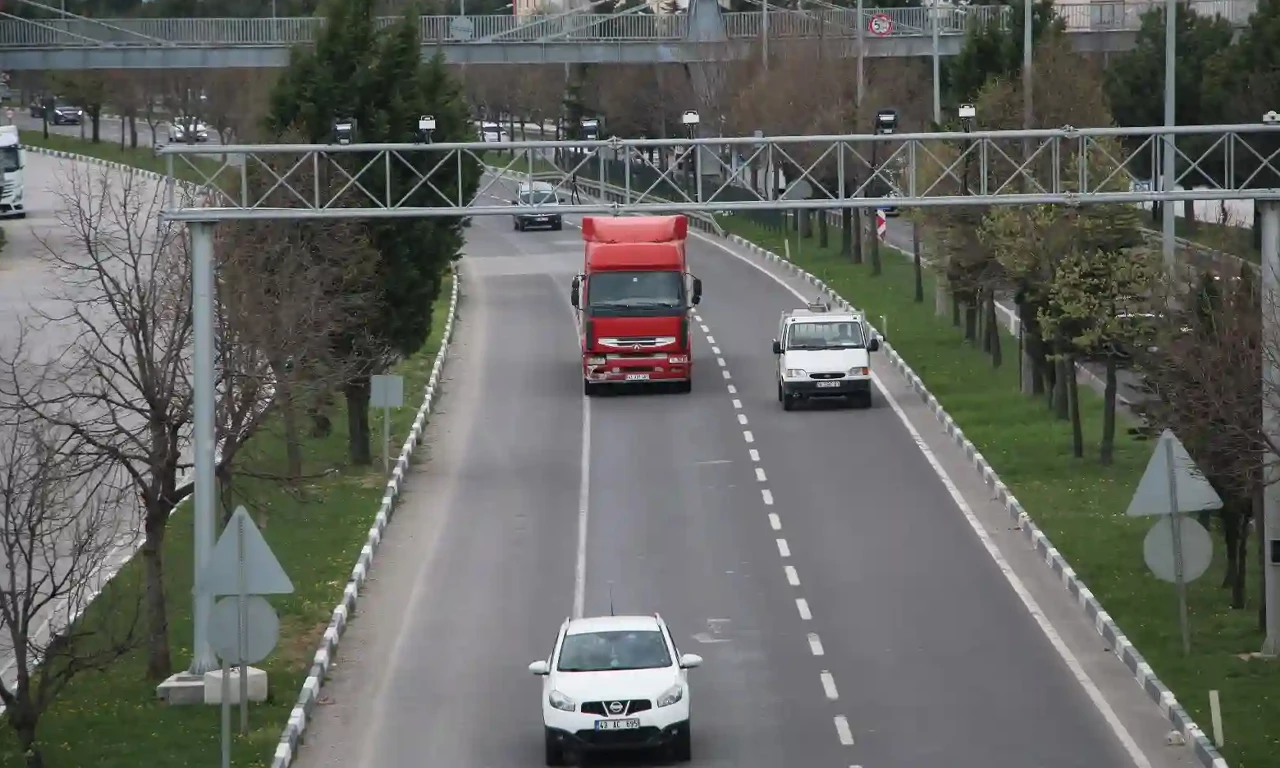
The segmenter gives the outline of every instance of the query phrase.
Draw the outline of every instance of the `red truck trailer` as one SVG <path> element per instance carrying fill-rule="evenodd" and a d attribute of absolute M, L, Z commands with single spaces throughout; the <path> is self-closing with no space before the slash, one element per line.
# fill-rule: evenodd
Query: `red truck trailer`
<path fill-rule="evenodd" d="M 673 383 L 678 392 L 691 392 L 693 364 L 690 322 L 692 307 L 701 301 L 702 281 L 687 272 L 686 249 L 688 222 L 684 215 L 627 217 L 584 217 L 582 223 L 585 252 L 583 272 L 573 279 L 570 299 L 577 312 L 585 395 L 594 395 L 603 386 L 621 383 Z"/>

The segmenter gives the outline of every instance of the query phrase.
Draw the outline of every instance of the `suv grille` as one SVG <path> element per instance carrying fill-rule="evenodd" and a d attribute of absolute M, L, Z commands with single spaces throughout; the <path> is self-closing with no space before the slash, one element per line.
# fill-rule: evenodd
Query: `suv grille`
<path fill-rule="evenodd" d="M 652 709 L 652 703 L 648 700 L 622 700 L 618 702 L 595 701 L 582 703 L 581 712 L 585 714 L 593 714 L 605 717 L 619 717 L 637 714 L 638 713 Z M 609 705 L 613 703 L 620 703 L 624 705 L 623 711 L 616 712 L 609 709 Z"/>

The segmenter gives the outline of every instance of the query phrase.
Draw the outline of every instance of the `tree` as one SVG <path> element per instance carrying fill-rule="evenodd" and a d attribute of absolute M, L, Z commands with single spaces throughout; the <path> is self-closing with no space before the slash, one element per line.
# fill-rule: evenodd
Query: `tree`
<path fill-rule="evenodd" d="M 417 16 L 407 16 L 381 32 L 376 29 L 373 0 L 338 0 L 327 8 L 326 23 L 313 49 L 296 49 L 272 94 L 266 129 L 277 137 L 293 128 L 313 142 L 330 136 L 335 118 L 354 117 L 361 142 L 413 142 L 419 114 L 433 114 L 437 124 L 435 142 L 466 142 L 474 136 L 459 85 L 448 74 L 442 55 L 422 62 Z M 357 371 L 344 385 L 350 438 L 350 459 L 357 464 L 372 463 L 368 413 L 370 376 L 386 369 L 396 358 L 417 352 L 428 336 L 432 305 L 449 264 L 458 257 L 463 239 L 460 220 L 452 217 L 365 223 L 367 235 L 379 253 L 379 289 L 362 314 L 362 333 L 337 341 L 344 360 L 358 361 Z M 392 170 L 392 188 L 403 196 L 418 187 L 407 202 L 425 206 L 442 203 L 434 189 L 461 190 L 464 200 L 475 194 L 481 172 L 480 162 L 471 156 L 433 168 L 439 158 L 415 154 L 416 169 L 397 167 Z M 347 157 L 354 175 L 370 158 Z M 430 174 L 432 185 L 419 184 L 419 175 Z"/>
<path fill-rule="evenodd" d="M 38 731 L 43 714 L 72 680 L 84 672 L 100 670 L 133 648 L 138 606 L 124 590 L 112 592 L 112 604 L 99 604 L 89 617 L 81 614 L 106 581 L 103 572 L 121 537 L 130 533 L 133 525 L 123 493 L 114 469 L 75 451 L 75 439 L 24 412 L 8 411 L 0 430 L 0 600 L 0 629 L 14 656 L 15 680 L 11 686 L 0 679 L 0 700 L 5 706 L 4 718 L 17 737 L 29 768 L 42 768 L 44 762 Z"/>
<path fill-rule="evenodd" d="M 976 25 L 969 30 L 960 52 L 954 57 L 946 59 L 942 72 L 944 96 L 950 106 L 973 101 L 984 86 L 993 78 L 1000 79 L 1014 78 L 1022 72 L 1024 32 L 1024 16 L 1021 0 L 1006 0 L 1000 4 L 1009 8 L 1008 29 L 1003 28 L 1000 20 L 993 15 L 984 25 Z M 1032 10 L 1032 44 L 1035 49 L 1048 37 L 1065 31 L 1065 20 L 1055 13 L 1052 0 L 1036 0 Z M 1038 66 L 1034 71 L 1039 78 L 1044 76 Z"/>

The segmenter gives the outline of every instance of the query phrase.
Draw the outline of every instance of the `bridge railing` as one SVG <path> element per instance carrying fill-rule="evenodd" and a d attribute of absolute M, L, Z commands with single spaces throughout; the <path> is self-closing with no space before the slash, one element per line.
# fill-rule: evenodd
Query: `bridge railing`
<path fill-rule="evenodd" d="M 56 19 L 0 20 L 0 48 L 70 48 L 104 46 L 153 47 L 242 46 L 281 47 L 314 42 L 324 19 L 309 17 L 289 18 Z M 422 39 L 425 44 L 499 44 L 509 42 L 657 42 L 683 40 L 688 29 L 688 15 L 611 14 L 576 14 L 541 18 L 508 15 L 428 16 L 420 18 Z M 939 34 L 961 35 L 972 25 L 984 25 L 993 21 L 1007 28 L 1014 8 L 986 5 L 940 9 L 920 8 L 865 9 L 860 20 L 856 10 L 769 11 L 770 38 L 853 38 L 877 14 L 887 14 L 893 22 L 889 36 L 917 36 L 930 34 L 931 13 L 937 21 Z M 1099 2 L 1058 3 L 1054 8 L 1072 31 L 1137 30 L 1143 14 L 1163 0 L 1106 0 Z M 1257 0 L 1189 0 L 1197 13 L 1221 16 L 1237 26 L 1245 25 L 1257 6 Z M 730 39 L 758 38 L 763 28 L 761 12 L 722 13 Z M 378 18 L 379 28 L 395 23 L 396 17 Z"/>

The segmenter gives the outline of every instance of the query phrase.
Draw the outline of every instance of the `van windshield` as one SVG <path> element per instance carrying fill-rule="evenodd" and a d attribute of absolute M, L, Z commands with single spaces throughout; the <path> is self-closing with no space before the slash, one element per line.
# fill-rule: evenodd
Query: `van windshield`
<path fill-rule="evenodd" d="M 794 323 L 791 327 L 786 346 L 787 350 L 811 350 L 857 348 L 865 346 L 861 322 L 843 321 Z"/>
<path fill-rule="evenodd" d="M 588 307 L 592 314 L 609 315 L 634 314 L 670 314 L 675 311 L 682 311 L 684 306 L 684 282 L 682 273 L 671 271 L 622 271 L 597 273 L 590 276 L 587 288 Z"/>
<path fill-rule="evenodd" d="M 15 172 L 21 169 L 20 154 L 17 147 L 8 147 L 0 148 L 0 171 L 7 173 Z"/>

